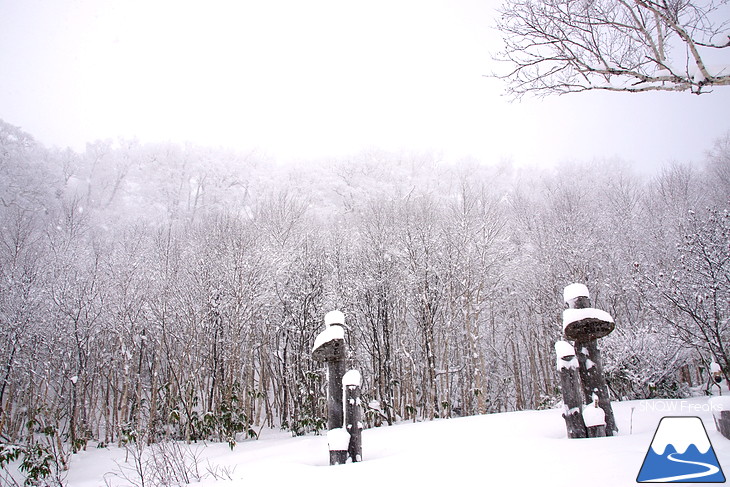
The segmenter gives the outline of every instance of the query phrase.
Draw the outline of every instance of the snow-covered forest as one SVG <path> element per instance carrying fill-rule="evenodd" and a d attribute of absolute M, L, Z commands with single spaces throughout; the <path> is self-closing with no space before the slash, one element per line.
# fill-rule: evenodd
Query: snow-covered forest
<path fill-rule="evenodd" d="M 255 436 L 261 428 L 281 427 L 297 435 L 324 429 L 324 367 L 310 356 L 325 313 L 336 308 L 345 313 L 350 365 L 362 371 L 366 422 L 368 426 L 415 420 L 552 407 L 559 399 L 553 344 L 561 338 L 562 289 L 571 282 L 586 283 L 595 306 L 611 313 L 617 330 L 600 342 L 606 376 L 614 399 L 682 398 L 692 386 L 705 385 L 712 360 L 730 377 L 730 134 L 708 149 L 703 164 L 672 163 L 650 176 L 619 160 L 565 164 L 551 170 L 465 162 L 447 165 L 431 154 L 362 153 L 347 159 L 281 167 L 257 155 L 201 147 L 119 141 L 90 143 L 83 153 L 45 147 L 17 128 L 0 121 L 0 443 L 20 445 L 42 436 L 47 449 L 71 453 L 93 440 L 105 444 L 166 439 L 228 441 Z"/>

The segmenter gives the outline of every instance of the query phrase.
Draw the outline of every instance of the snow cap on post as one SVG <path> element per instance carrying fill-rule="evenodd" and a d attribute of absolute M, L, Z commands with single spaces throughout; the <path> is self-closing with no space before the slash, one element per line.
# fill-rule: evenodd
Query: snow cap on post
<path fill-rule="evenodd" d="M 588 288 L 584 284 L 578 283 L 574 283 L 565 287 L 563 295 L 565 304 L 568 304 L 572 301 L 580 297 L 590 298 Z"/>
<path fill-rule="evenodd" d="M 341 311 L 337 310 L 329 311 L 325 316 L 324 320 L 325 322 L 325 326 L 328 327 L 332 325 L 345 325 L 345 316 Z"/>
<path fill-rule="evenodd" d="M 565 359 L 569 359 L 575 356 L 575 350 L 573 346 L 569 342 L 560 340 L 555 343 L 555 349 L 557 357 Z"/>
<path fill-rule="evenodd" d="M 578 369 L 579 364 L 574 347 L 569 342 L 563 341 L 559 341 L 555 343 L 555 349 L 557 357 L 557 368 L 559 371 L 565 368 L 574 369 Z"/>
<path fill-rule="evenodd" d="M 347 451 L 349 445 L 350 439 L 350 435 L 345 428 L 334 428 L 336 429 L 329 430 L 327 434 L 327 439 L 330 451 Z"/>
<path fill-rule="evenodd" d="M 347 387 L 348 386 L 352 386 L 361 387 L 361 375 L 359 371 L 352 369 L 345 373 L 342 380 L 343 386 Z"/>
<path fill-rule="evenodd" d="M 605 413 L 603 409 L 599 407 L 597 407 L 595 401 L 585 407 L 582 414 L 586 427 L 592 427 L 604 425 L 606 424 L 605 417 Z"/>
<path fill-rule="evenodd" d="M 313 348 L 313 352 L 315 351 L 324 345 L 335 340 L 344 340 L 344 329 L 340 326 L 334 325 L 327 328 L 316 337 L 315 342 Z"/>
<path fill-rule="evenodd" d="M 604 311 L 592 308 L 571 309 L 563 310 L 563 328 L 565 336 L 569 339 L 574 340 L 593 340 L 604 337 L 613 331 L 615 327 L 614 321 L 610 314 Z"/>
<path fill-rule="evenodd" d="M 602 310 L 591 308 L 584 308 L 580 309 L 567 309 L 563 310 L 563 325 L 564 329 L 572 323 L 584 320 L 591 320 L 589 319 L 604 321 L 604 322 L 613 323 L 614 321 L 610 314 Z"/>

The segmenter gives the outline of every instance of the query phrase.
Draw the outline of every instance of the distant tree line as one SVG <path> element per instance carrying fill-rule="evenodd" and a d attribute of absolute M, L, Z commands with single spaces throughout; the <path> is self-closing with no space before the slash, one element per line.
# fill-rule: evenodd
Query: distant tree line
<path fill-rule="evenodd" d="M 719 140 L 702 165 L 671 164 L 652 176 L 642 176 L 620 160 L 566 165 L 553 169 L 519 169 L 509 165 L 441 164 L 428 155 L 365 153 L 348 160 L 282 167 L 256 156 L 190 146 L 103 141 L 88 145 L 83 153 L 46 148 L 15 127 L 0 122 L 0 443 L 30 445 L 42 441 L 63 451 L 77 451 L 91 441 L 105 443 L 170 439 L 229 441 L 255 436 L 262 426 L 281 427 L 300 435 L 324 428 L 324 369 L 310 355 L 327 310 L 344 311 L 351 365 L 362 371 L 367 425 L 554 406 L 559 399 L 553 343 L 561 337 L 562 288 L 579 281 L 590 288 L 594 305 L 611 313 L 618 327 L 602 344 L 606 373 L 615 398 L 682 397 L 691 386 L 705 386 L 710 361 L 720 363 L 727 379 L 730 362 L 730 274 L 729 253 L 730 137 Z"/>

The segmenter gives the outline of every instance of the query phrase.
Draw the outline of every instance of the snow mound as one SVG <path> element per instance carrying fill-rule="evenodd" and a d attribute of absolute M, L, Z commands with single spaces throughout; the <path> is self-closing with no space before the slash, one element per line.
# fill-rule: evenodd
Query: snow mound
<path fill-rule="evenodd" d="M 568 302 L 578 297 L 590 297 L 589 295 L 588 288 L 584 284 L 578 283 L 574 283 L 565 287 L 563 292 L 564 302 Z"/>
<path fill-rule="evenodd" d="M 327 313 L 324 318 L 326 328 L 332 325 L 345 325 L 345 316 L 340 310 L 334 310 Z"/>

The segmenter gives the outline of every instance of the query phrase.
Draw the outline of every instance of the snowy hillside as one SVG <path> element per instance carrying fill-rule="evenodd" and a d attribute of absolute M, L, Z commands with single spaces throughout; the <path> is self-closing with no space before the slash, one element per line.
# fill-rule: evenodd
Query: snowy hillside
<path fill-rule="evenodd" d="M 420 423 L 408 423 L 366 430 L 363 434 L 364 463 L 329 467 L 326 438 L 322 436 L 290 437 L 287 432 L 263 431 L 261 440 L 240 442 L 233 452 L 224 444 L 196 444 L 180 447 L 189 454 L 188 465 L 197 465 L 197 475 L 191 475 L 192 485 L 221 487 L 239 485 L 295 485 L 299 487 L 330 485 L 390 485 L 405 480 L 411 485 L 451 485 L 458 479 L 480 479 L 487 485 L 496 480 L 516 485 L 555 486 L 577 485 L 610 486 L 633 485 L 662 416 L 698 416 L 702 419 L 720 463 L 726 474 L 730 471 L 730 442 L 716 431 L 707 397 L 683 400 L 630 401 L 613 404 L 620 431 L 616 437 L 567 440 L 560 410 L 514 412 Z M 74 456 L 65 483 L 69 487 L 92 487 L 108 485 L 141 485 L 131 454 L 125 463 L 125 450 L 114 447 L 99 449 L 90 446 L 88 450 Z M 145 474 L 152 476 L 150 462 Z"/>

